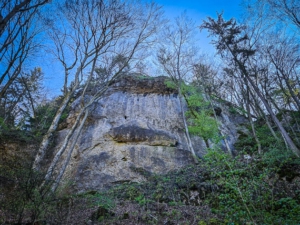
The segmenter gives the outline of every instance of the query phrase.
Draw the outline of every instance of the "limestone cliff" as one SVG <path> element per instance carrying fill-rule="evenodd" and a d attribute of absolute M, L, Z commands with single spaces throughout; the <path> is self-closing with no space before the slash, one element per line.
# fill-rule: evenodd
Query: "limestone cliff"
<path fill-rule="evenodd" d="M 188 149 L 184 132 L 178 96 L 177 92 L 165 86 L 166 77 L 141 77 L 133 76 L 126 76 L 114 83 L 100 100 L 93 105 L 91 113 L 74 150 L 71 161 L 64 176 L 64 181 L 73 181 L 73 189 L 77 192 L 89 190 L 98 190 L 118 183 L 130 181 L 138 182 L 146 179 L 142 173 L 163 173 L 180 168 L 194 162 Z M 232 117 L 223 109 L 219 109 L 219 118 L 223 132 L 227 137 L 228 143 L 232 146 L 237 138 L 237 131 L 236 126 L 232 121 Z M 71 114 L 67 120 L 68 126 L 59 132 L 58 143 L 63 139 L 72 123 L 76 114 L 76 110 L 79 100 L 73 103 Z M 192 140 L 196 153 L 200 156 L 206 153 L 206 143 L 199 137 L 193 137 Z"/>

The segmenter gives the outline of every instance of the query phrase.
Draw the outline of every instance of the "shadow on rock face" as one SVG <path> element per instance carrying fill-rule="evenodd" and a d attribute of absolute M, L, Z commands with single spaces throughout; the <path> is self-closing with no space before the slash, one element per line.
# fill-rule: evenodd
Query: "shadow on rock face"
<path fill-rule="evenodd" d="M 121 126 L 113 128 L 110 134 L 112 137 L 114 141 L 124 143 L 131 142 L 136 143 L 141 142 L 148 145 L 153 146 L 168 146 L 173 147 L 177 145 L 177 141 L 175 137 L 172 136 L 166 132 L 162 131 L 149 129 L 140 127 L 136 125 L 121 125 Z"/>

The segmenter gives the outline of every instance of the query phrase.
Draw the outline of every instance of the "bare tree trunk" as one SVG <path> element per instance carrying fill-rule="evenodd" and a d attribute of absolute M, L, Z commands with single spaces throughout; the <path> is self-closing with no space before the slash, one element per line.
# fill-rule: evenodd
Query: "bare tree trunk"
<path fill-rule="evenodd" d="M 297 157 L 300 157 L 300 152 L 298 148 L 296 146 L 293 141 L 290 137 L 287 132 L 282 125 L 276 116 L 273 112 L 267 101 L 261 93 L 257 86 L 254 84 L 250 77 L 246 76 L 247 79 L 255 91 L 256 93 L 260 98 L 267 110 L 273 120 L 279 129 L 283 137 L 287 143 L 289 147 Z"/>
<path fill-rule="evenodd" d="M 251 126 L 252 133 L 255 140 L 257 144 L 258 149 L 258 153 L 260 154 L 262 153 L 261 150 L 261 144 L 256 134 L 255 128 L 252 118 L 250 108 L 250 102 L 249 87 L 247 82 L 245 82 L 246 84 L 246 89 L 247 87 L 246 94 L 246 108 L 248 116 L 247 115 L 250 124 Z"/>
<path fill-rule="evenodd" d="M 255 127 L 252 119 L 250 110 L 249 105 L 250 104 L 246 103 L 246 107 L 248 115 L 248 119 L 251 126 L 252 133 L 255 140 L 257 144 L 258 152 L 260 154 L 262 153 L 261 146 L 261 144 L 256 134 Z"/>
<path fill-rule="evenodd" d="M 45 178 L 45 181 L 48 181 L 51 177 L 53 173 L 54 169 L 62 155 L 65 151 L 71 138 L 76 130 L 77 127 L 83 114 L 86 110 L 86 107 L 85 107 L 81 109 L 79 114 L 78 114 L 75 122 L 64 139 L 63 143 L 54 157 L 49 167 L 48 168 Z"/>
<path fill-rule="evenodd" d="M 233 156 L 233 152 L 229 145 L 227 140 L 224 134 L 220 128 L 218 124 L 218 129 L 222 137 L 224 137 L 224 139 L 223 139 L 225 143 L 227 150 L 230 154 L 232 156 Z M 218 118 L 215 111 L 213 104 L 209 95 L 210 94 L 205 94 L 205 95 L 207 99 L 210 103 L 210 105 L 213 111 L 214 117 L 217 122 L 219 122 Z"/>
<path fill-rule="evenodd" d="M 78 86 L 80 82 L 79 75 L 82 74 L 87 66 L 91 65 L 91 69 L 88 77 L 85 81 L 85 86 L 81 96 L 82 100 L 79 104 L 81 107 L 76 118 L 75 122 L 64 139 L 62 144 L 55 155 L 46 173 L 44 182 L 41 187 L 46 183 L 52 179 L 56 182 L 52 185 L 52 190 L 55 191 L 61 179 L 70 160 L 71 155 L 89 112 L 88 108 L 96 101 L 100 98 L 114 80 L 121 76 L 124 69 L 133 58 L 137 51 L 141 50 L 147 45 L 150 38 L 156 31 L 155 21 L 159 20 L 160 10 L 155 4 L 145 6 L 148 14 L 137 16 L 140 20 L 135 24 L 131 17 L 127 17 L 127 12 L 124 16 L 128 19 L 124 21 L 120 18 L 115 18 L 115 6 L 110 5 L 106 6 L 113 11 L 103 13 L 110 18 L 101 18 L 102 14 L 98 15 L 100 18 L 98 22 L 105 24 L 102 30 L 97 30 L 98 26 L 92 28 L 92 36 L 95 40 L 95 46 L 91 44 L 88 37 L 82 37 L 89 40 L 85 43 L 83 55 L 74 77 L 74 85 L 69 86 L 71 90 L 67 92 L 59 111 L 52 124 L 47 134 L 44 138 L 35 161 L 34 168 L 40 168 L 40 163 L 45 154 L 51 136 L 56 129 L 61 114 Z M 107 74 L 102 74 L 97 82 L 96 93 L 86 102 L 85 95 L 93 77 L 94 72 L 100 56 L 107 60 L 104 68 L 108 70 Z M 58 176 L 53 178 L 53 174 L 59 161 L 66 150 L 71 140 L 73 141 L 69 150 L 66 160 L 63 162 L 62 167 L 58 172 Z M 67 90 L 66 86 L 67 82 L 68 71 L 75 67 L 73 63 L 69 68 L 64 61 L 64 56 L 61 56 L 62 63 L 65 64 L 65 81 L 64 90 Z M 121 45 L 119 53 L 113 53 L 107 48 L 111 47 L 115 48 L 118 42 Z M 85 24 L 77 24 L 79 18 L 72 16 L 72 18 L 81 29 L 86 30 Z M 135 30 L 135 35 L 131 38 L 130 44 L 121 38 L 127 39 L 127 35 L 131 34 Z M 116 61 L 120 55 L 124 57 L 125 61 L 120 64 Z M 84 1 L 82 1 L 83 5 L 79 5 L 80 10 L 86 11 Z M 77 6 L 72 5 L 75 15 L 77 15 Z M 89 8 L 91 14 L 94 15 L 94 7 Z M 75 52 L 76 58 L 80 51 L 76 47 Z M 98 6 L 97 0 L 90 1 Z M 58 41 L 59 47 L 63 47 L 61 42 Z M 136 11 L 141 9 L 137 6 Z M 124 6 L 122 1 L 120 7 Z M 84 118 L 80 121 L 85 112 Z M 132 24 L 137 26 L 132 28 Z M 88 35 L 88 32 L 82 33 Z M 81 18 L 84 20 L 89 18 Z M 104 33 L 108 30 L 108 34 Z M 119 28 L 117 23 L 120 23 Z M 93 29 L 96 29 L 95 34 Z M 94 25 L 87 22 L 92 26 Z M 98 39 L 100 36 L 100 42 Z"/>
<path fill-rule="evenodd" d="M 87 108 L 85 111 L 85 114 L 81 122 L 79 127 L 76 132 L 74 139 L 71 146 L 70 147 L 67 157 L 64 162 L 62 166 L 62 168 L 60 168 L 59 173 L 53 184 L 51 188 L 52 192 L 55 192 L 58 186 L 65 171 L 67 166 L 68 166 L 69 162 L 75 146 L 77 142 L 78 138 L 80 135 L 84 124 L 88 116 L 89 112 L 89 111 Z"/>
<path fill-rule="evenodd" d="M 281 114 L 286 124 L 286 127 L 288 124 L 289 128 L 294 135 L 297 143 L 299 143 L 299 138 L 298 140 L 297 135 L 292 125 L 292 124 L 289 123 L 289 120 L 284 111 L 285 110 L 281 110 L 274 100 L 274 98 L 273 100 L 270 96 L 269 98 L 271 102 L 277 110 L 279 112 L 281 112 Z M 285 140 L 285 144 L 287 145 L 287 143 Z"/>
<path fill-rule="evenodd" d="M 246 79 L 250 84 L 256 94 L 260 99 L 284 138 L 292 152 L 298 157 L 300 157 L 300 151 L 295 144 L 274 113 L 271 107 L 261 92 L 259 88 L 254 82 L 251 77 L 253 75 L 257 77 L 256 73 L 253 74 L 248 70 L 247 63 L 251 57 L 255 54 L 255 50 L 253 49 L 253 45 L 250 41 L 248 35 L 243 33 L 245 29 L 244 27 L 237 25 L 236 21 L 233 19 L 226 21 L 223 19 L 222 14 L 218 14 L 218 18 L 219 19 L 215 20 L 209 17 L 208 22 L 206 21 L 201 25 L 200 29 L 208 29 L 212 36 L 217 36 L 218 40 L 213 42 L 214 43 L 222 57 L 229 57 L 230 60 L 234 65 Z"/>
<path fill-rule="evenodd" d="M 71 84 L 71 89 L 69 92 L 65 93 L 63 100 L 47 132 L 44 136 L 37 153 L 33 164 L 33 169 L 39 171 L 41 166 L 40 164 L 42 160 L 43 160 L 48 149 L 48 147 L 53 136 L 55 131 L 56 131 L 59 124 L 59 121 L 63 112 L 67 106 L 74 93 L 79 85 L 79 80 L 78 78 L 83 69 L 88 58 L 86 54 L 84 58 L 77 69 L 75 76 L 75 81 L 72 86 Z"/>
<path fill-rule="evenodd" d="M 63 101 L 60 106 L 47 132 L 44 136 L 37 153 L 33 164 L 33 169 L 39 171 L 40 169 L 41 163 L 44 158 L 49 145 L 54 133 L 57 129 L 59 122 L 60 119 L 63 112 L 70 100 L 73 94 L 73 92 L 69 92 L 64 98 Z"/>
<path fill-rule="evenodd" d="M 28 11 L 32 9 L 35 9 L 45 4 L 51 0 L 49 0 L 38 1 L 31 5 L 29 4 L 34 1 L 30 0 L 24 0 L 18 4 L 16 4 L 4 18 L 0 18 L 0 37 L 3 33 L 5 28 L 9 22 L 15 15 L 19 13 Z M 7 0 L 10 1 L 12 0 Z"/>
<path fill-rule="evenodd" d="M 289 79 L 280 68 L 278 68 L 274 61 L 273 63 L 276 68 L 282 75 L 282 77 L 281 78 L 278 74 L 279 87 L 281 88 L 282 92 L 287 98 L 290 97 L 291 96 L 294 101 L 293 103 L 294 103 L 296 109 L 300 110 L 300 102 L 298 98 L 295 94 L 294 91 L 289 83 L 290 81 Z M 284 80 L 286 85 L 287 85 L 288 89 L 288 90 L 285 89 L 282 80 Z M 271 59 L 273 58 L 271 57 L 270 57 Z M 290 96 L 289 95 L 290 93 Z"/>
<path fill-rule="evenodd" d="M 185 112 L 183 108 L 182 97 L 183 97 L 181 91 L 181 85 L 179 84 L 178 88 L 179 98 L 180 106 L 182 114 L 183 124 L 184 122 L 185 135 L 186 137 L 189 150 L 192 153 L 195 163 L 198 163 L 197 157 L 194 150 L 191 139 L 190 138 L 189 132 L 188 130 L 188 126 L 186 120 Z"/>
<path fill-rule="evenodd" d="M 227 44 L 228 49 L 232 55 L 234 60 L 237 64 L 240 70 L 250 84 L 257 95 L 261 100 L 272 119 L 278 128 L 279 128 L 280 132 L 285 140 L 289 147 L 292 151 L 297 157 L 300 157 L 300 151 L 294 143 L 287 132 L 282 125 L 274 113 L 269 104 L 257 86 L 250 77 L 244 65 L 239 61 L 237 57 L 234 53 L 232 49 Z"/>
<path fill-rule="evenodd" d="M 257 100 L 253 93 L 250 92 L 251 96 L 252 94 L 252 99 L 253 99 L 255 103 L 255 107 L 257 108 L 259 115 L 262 115 L 260 116 L 264 117 L 266 123 L 271 133 L 276 140 L 279 140 L 280 139 L 277 135 L 272 127 L 272 126 L 266 114 L 264 113 L 259 104 L 257 101 Z"/>
<path fill-rule="evenodd" d="M 182 100 L 183 96 L 182 91 L 182 84 L 184 78 L 191 74 L 193 62 L 195 57 L 194 52 L 191 51 L 190 46 L 192 34 L 195 27 L 193 22 L 183 13 L 180 17 L 176 18 L 176 22 L 174 27 L 170 26 L 165 27 L 165 31 L 164 35 L 165 41 L 161 41 L 161 46 L 158 52 L 157 57 L 159 63 L 168 76 L 170 76 L 175 84 L 178 91 L 179 98 L 182 116 L 185 132 L 185 136 L 187 140 L 188 149 L 194 157 L 195 163 L 197 163 L 197 157 L 194 150 L 188 129 L 188 125 L 186 119 L 185 112 L 183 108 L 183 104 Z"/>
<path fill-rule="evenodd" d="M 82 107 L 72 127 L 64 139 L 63 143 L 54 157 L 46 173 L 45 178 L 45 182 L 49 181 L 57 164 L 65 150 L 66 150 L 70 140 L 75 132 L 78 125 L 83 114 L 83 113 L 87 112 L 85 115 L 85 118 L 88 115 L 88 107 L 93 103 L 95 98 L 92 98 L 85 106 L 84 100 L 86 92 L 87 89 L 90 84 L 92 77 L 93 74 L 95 70 L 96 64 L 96 59 L 98 55 L 98 51 L 95 58 L 93 61 L 91 71 L 89 76 L 82 94 L 81 97 L 82 102 L 81 103 Z M 81 124 L 81 131 L 83 124 Z M 83 120 L 85 121 L 87 119 L 86 118 Z M 74 147 L 76 143 L 77 142 L 74 143 Z M 76 141 L 78 137 L 79 136 L 77 136 Z"/>

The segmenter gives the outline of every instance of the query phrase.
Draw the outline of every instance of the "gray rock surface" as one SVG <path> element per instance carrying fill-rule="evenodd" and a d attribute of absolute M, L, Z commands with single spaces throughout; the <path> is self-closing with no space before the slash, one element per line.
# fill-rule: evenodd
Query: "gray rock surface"
<path fill-rule="evenodd" d="M 146 177 L 142 173 L 166 173 L 171 170 L 175 170 L 192 163 L 193 159 L 188 149 L 184 132 L 177 92 L 165 86 L 165 77 L 149 77 L 125 76 L 109 88 L 103 97 L 93 105 L 91 113 L 74 150 L 71 161 L 64 176 L 64 182 L 73 181 L 73 191 L 80 192 L 91 190 L 98 190 L 109 187 L 114 184 L 131 181 L 136 182 L 144 181 Z M 227 135 L 227 139 L 232 147 L 237 138 L 237 129 L 226 112 L 218 112 L 223 132 Z M 65 136 L 74 119 L 79 101 L 74 101 L 72 111 L 67 121 L 68 127 L 60 131 L 58 137 L 58 144 Z M 193 137 L 192 140 L 197 154 L 201 156 L 206 153 L 206 143 L 199 137 Z"/>

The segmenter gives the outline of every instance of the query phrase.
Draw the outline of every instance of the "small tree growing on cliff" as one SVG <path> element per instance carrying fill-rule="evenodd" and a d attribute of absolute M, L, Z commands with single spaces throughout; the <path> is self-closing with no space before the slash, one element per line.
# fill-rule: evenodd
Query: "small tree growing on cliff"
<path fill-rule="evenodd" d="M 188 145 L 189 150 L 195 158 L 196 156 L 191 140 L 189 133 L 184 109 L 182 99 L 183 98 L 182 91 L 182 86 L 185 80 L 191 76 L 192 70 L 193 61 L 195 61 L 196 55 L 196 50 L 192 45 L 195 27 L 194 22 L 188 18 L 184 13 L 181 16 L 175 19 L 175 24 L 167 27 L 163 35 L 163 39 L 166 41 L 161 44 L 157 54 L 157 59 L 159 64 L 167 75 L 170 76 L 175 85 L 178 91 L 180 104 L 186 137 Z"/>

